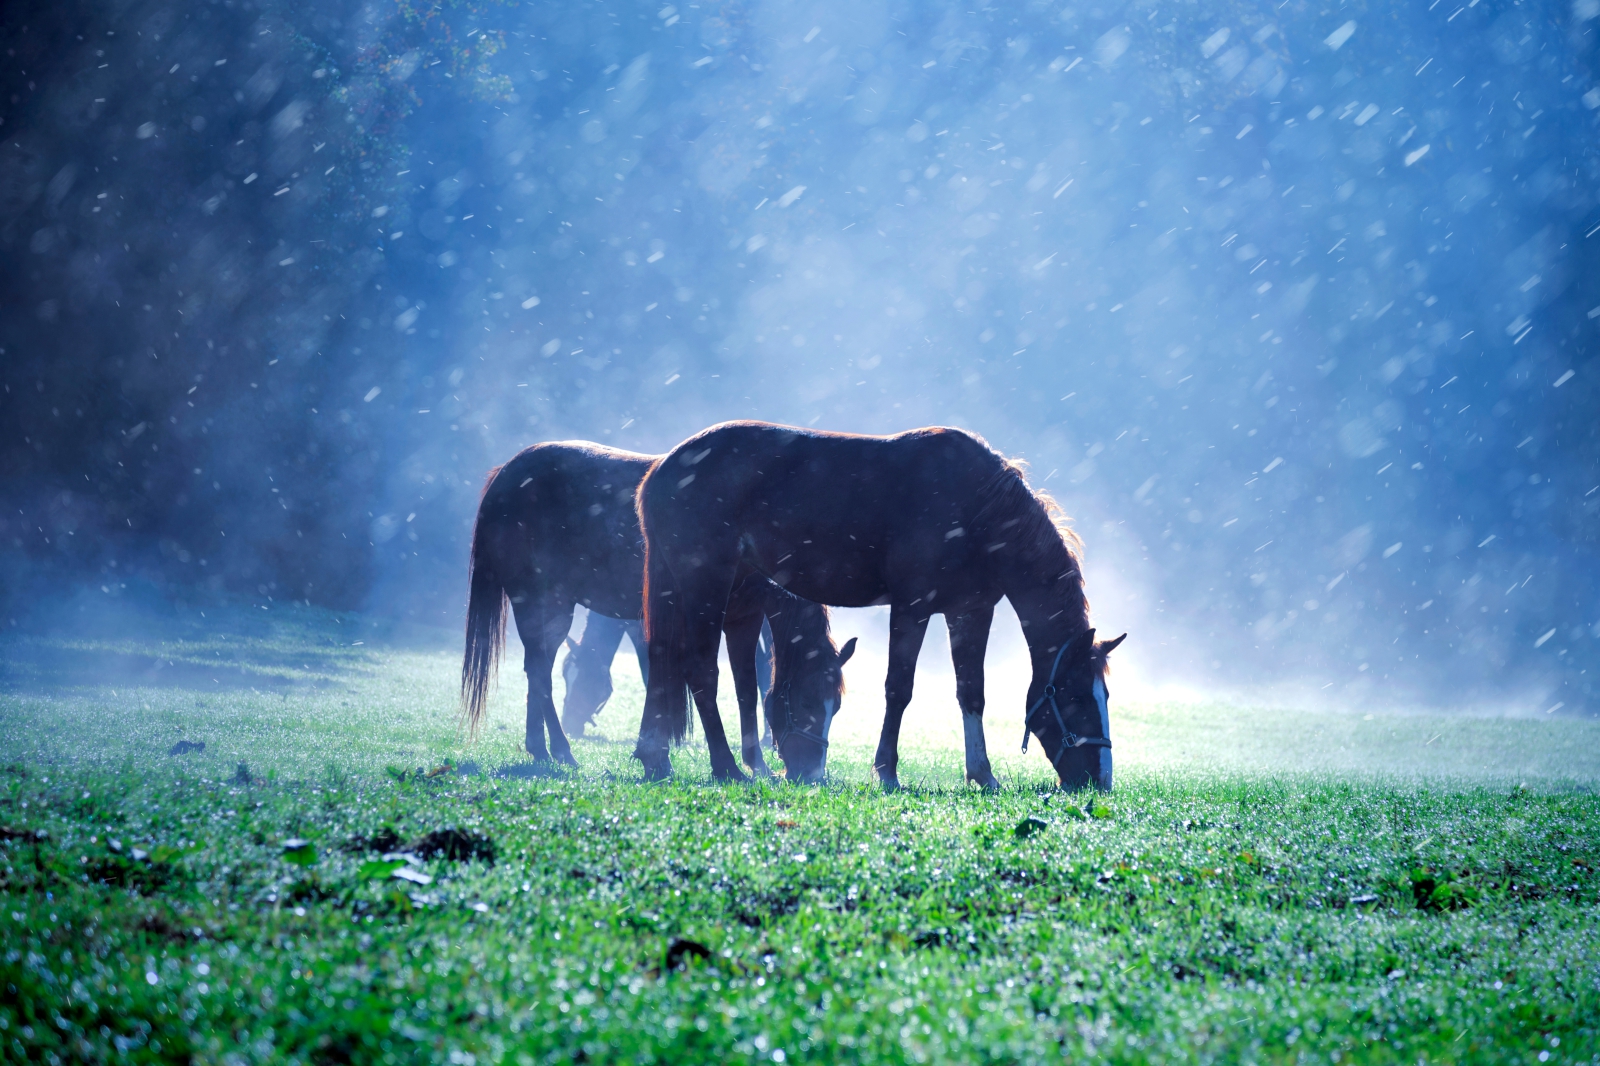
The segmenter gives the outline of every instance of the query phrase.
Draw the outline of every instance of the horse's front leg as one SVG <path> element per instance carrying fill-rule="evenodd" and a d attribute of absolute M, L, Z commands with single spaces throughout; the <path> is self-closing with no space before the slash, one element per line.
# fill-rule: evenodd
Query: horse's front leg
<path fill-rule="evenodd" d="M 772 670 L 775 651 L 773 638 L 769 620 L 764 615 L 761 622 L 756 655 L 756 681 L 763 710 L 762 721 L 762 730 L 759 742 L 761 747 L 771 749 L 775 747 L 770 717 L 766 709 L 772 683 Z"/>
<path fill-rule="evenodd" d="M 957 698 L 961 710 L 966 756 L 966 778 L 987 790 L 997 790 L 1000 786 L 992 771 L 987 752 L 983 725 L 984 697 L 984 659 L 993 616 L 993 607 L 947 617 L 952 655 L 956 678 Z"/>
<path fill-rule="evenodd" d="M 904 712 L 912 697 L 915 667 L 929 619 L 928 613 L 917 608 L 894 604 L 891 608 L 888 666 L 885 685 L 886 712 L 879 743 L 874 759 L 874 768 L 885 791 L 894 793 L 900 786 L 897 774 L 899 733 Z"/>
<path fill-rule="evenodd" d="M 741 748 L 744 763 L 756 777 L 772 777 L 772 773 L 764 758 L 757 718 L 757 708 L 759 683 L 756 658 L 758 653 L 758 633 L 764 618 L 758 613 L 753 616 L 735 615 L 732 602 L 724 623 L 724 632 L 740 715 Z"/>

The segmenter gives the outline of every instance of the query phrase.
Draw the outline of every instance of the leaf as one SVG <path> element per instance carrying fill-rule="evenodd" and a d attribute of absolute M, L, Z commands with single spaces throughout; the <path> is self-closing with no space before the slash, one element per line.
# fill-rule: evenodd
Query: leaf
<path fill-rule="evenodd" d="M 302 867 L 309 867 L 315 864 L 318 858 L 314 845 L 309 841 L 299 838 L 293 838 L 284 842 L 283 847 L 283 857 L 286 861 Z"/>
<path fill-rule="evenodd" d="M 403 860 L 394 860 L 390 861 L 378 860 L 372 860 L 362 864 L 358 870 L 358 877 L 362 880 L 380 880 L 390 878 L 396 870 L 403 868 L 408 864 Z"/>
<path fill-rule="evenodd" d="M 392 765 L 385 765 L 385 773 L 398 783 L 404 783 L 408 777 L 408 771 L 402 768 Z"/>
<path fill-rule="evenodd" d="M 1021 820 L 1014 828 L 1013 835 L 1019 839 L 1025 839 L 1049 827 L 1049 822 L 1039 817 L 1030 815 Z"/>
<path fill-rule="evenodd" d="M 1089 814 L 1094 818 L 1100 820 L 1107 820 L 1113 818 L 1113 813 L 1110 807 L 1106 804 L 1096 800 L 1089 809 Z"/>

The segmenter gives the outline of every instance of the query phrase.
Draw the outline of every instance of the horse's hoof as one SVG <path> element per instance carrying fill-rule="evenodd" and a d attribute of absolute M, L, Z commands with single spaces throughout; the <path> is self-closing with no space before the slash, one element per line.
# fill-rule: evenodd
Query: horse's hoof
<path fill-rule="evenodd" d="M 713 768 L 712 773 L 713 780 L 722 783 L 747 783 L 751 780 L 735 766 Z"/>
<path fill-rule="evenodd" d="M 887 794 L 892 794 L 900 791 L 901 786 L 896 775 L 889 773 L 885 773 L 880 771 L 879 776 L 880 785 L 883 791 Z"/>
<path fill-rule="evenodd" d="M 646 781 L 668 781 L 672 776 L 672 768 L 670 759 L 664 751 L 651 750 L 643 751 L 636 748 L 633 756 L 642 763 Z"/>
<path fill-rule="evenodd" d="M 968 782 L 976 784 L 985 792 L 997 792 L 1001 790 L 1001 786 L 999 782 L 990 772 L 981 776 L 970 776 L 967 778 Z"/>
<path fill-rule="evenodd" d="M 555 755 L 556 761 L 573 769 L 577 769 L 579 765 L 570 750 L 568 750 Z"/>

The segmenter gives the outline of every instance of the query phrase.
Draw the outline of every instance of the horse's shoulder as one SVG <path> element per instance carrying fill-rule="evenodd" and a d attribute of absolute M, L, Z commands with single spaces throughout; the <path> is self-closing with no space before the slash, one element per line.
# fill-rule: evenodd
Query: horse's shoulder
<path fill-rule="evenodd" d="M 972 444 L 988 447 L 981 436 L 969 430 L 958 427 L 934 425 L 915 428 L 894 435 L 889 439 L 900 440 L 934 442 L 954 446 L 964 446 Z"/>
<path fill-rule="evenodd" d="M 909 442 L 917 447 L 936 451 L 948 459 L 963 459 L 976 462 L 984 466 L 1006 462 L 1004 458 L 979 434 L 959 427 L 931 426 L 912 430 L 898 435 L 891 439 Z"/>

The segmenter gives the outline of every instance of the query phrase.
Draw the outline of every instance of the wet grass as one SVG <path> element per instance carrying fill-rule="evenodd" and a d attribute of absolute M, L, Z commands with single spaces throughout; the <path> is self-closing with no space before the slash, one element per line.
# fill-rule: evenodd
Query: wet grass
<path fill-rule="evenodd" d="M 1596 737 L 1588 722 L 1489 723 L 1561 772 L 1517 780 L 1530 763 L 1495 763 L 1489 742 L 1432 774 L 1329 768 L 1311 760 L 1230 764 L 1207 745 L 1228 717 L 1130 707 L 1117 792 L 1099 799 L 1051 792 L 1042 758 L 1004 755 L 1005 791 L 987 796 L 961 787 L 958 751 L 935 743 L 906 752 L 908 791 L 886 798 L 868 784 L 866 747 L 842 741 L 829 787 L 710 786 L 703 750 L 678 752 L 679 783 L 642 785 L 625 740 L 638 691 L 624 680 L 576 774 L 527 780 L 457 772 L 468 757 L 488 771 L 515 760 L 516 685 L 497 696 L 484 741 L 464 749 L 451 716 L 454 657 L 342 641 L 350 621 L 309 613 L 150 633 L 123 650 L 155 660 L 182 640 L 237 649 L 239 674 L 206 690 L 78 669 L 1 694 L 0 1043 L 7 1058 L 63 1061 L 338 1062 L 801 1061 L 1031 1062 L 1060 1057 L 1129 1061 L 1418 1062 L 1594 1061 L 1600 1050 L 1600 797 L 1563 752 Z M 1409 738 L 1417 720 L 1352 717 L 1324 722 L 1350 745 L 1381 729 Z M 178 739 L 207 747 L 168 756 Z"/>

